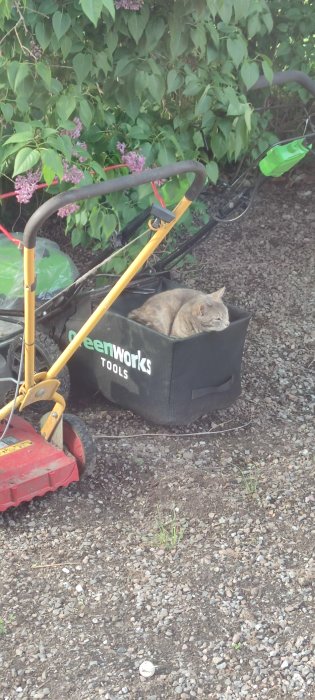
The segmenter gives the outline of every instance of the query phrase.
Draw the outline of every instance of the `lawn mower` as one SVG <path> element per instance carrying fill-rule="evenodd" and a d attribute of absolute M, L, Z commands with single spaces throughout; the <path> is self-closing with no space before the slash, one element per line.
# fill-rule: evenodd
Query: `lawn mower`
<path fill-rule="evenodd" d="M 165 393 L 168 386 L 176 387 L 176 380 L 196 351 L 203 374 L 209 364 L 209 345 L 204 346 L 205 361 L 200 361 L 203 351 L 193 338 L 167 350 L 171 364 L 176 354 L 176 365 L 172 365 L 169 372 L 162 370 L 153 384 L 148 384 L 150 359 L 138 349 L 132 354 L 128 348 L 128 341 L 136 342 L 140 338 L 142 348 L 151 343 L 151 350 L 162 357 L 169 339 L 164 339 L 149 328 L 139 332 L 139 325 L 131 321 L 126 325 L 126 314 L 139 298 L 165 288 L 173 265 L 195 245 L 206 238 L 219 221 L 234 221 L 246 214 L 253 201 L 259 183 L 267 176 L 280 176 L 311 152 L 314 129 L 300 137 L 279 142 L 257 159 L 261 173 L 257 184 L 248 185 L 249 170 L 224 189 L 223 199 L 206 224 L 190 236 L 179 237 L 173 250 L 152 261 L 152 254 L 202 190 L 205 182 L 205 169 L 199 164 L 188 162 L 122 177 L 103 183 L 69 191 L 53 198 L 41 206 L 32 216 L 26 226 L 23 239 L 24 259 L 24 303 L 0 310 L 0 394 L 7 397 L 11 378 L 15 383 L 15 394 L 0 411 L 0 511 L 78 480 L 93 465 L 93 443 L 81 419 L 64 412 L 70 381 L 68 365 L 72 365 L 81 378 L 85 376 L 89 384 L 112 400 L 158 422 L 162 422 L 151 405 L 159 403 L 157 392 L 163 387 L 164 415 L 166 405 L 171 406 L 173 398 Z M 45 220 L 62 206 L 87 198 L 102 195 L 188 172 L 195 173 L 195 180 L 180 203 L 171 211 L 155 204 L 135 217 L 105 249 L 92 268 L 49 298 L 37 297 L 34 269 L 36 234 Z M 231 309 L 233 324 L 221 334 L 229 368 L 221 364 L 222 345 L 212 338 L 211 350 L 215 375 L 202 382 L 195 374 L 186 382 L 190 395 L 181 394 L 177 401 L 182 405 L 197 407 L 198 411 L 229 405 L 240 392 L 239 370 L 246 329 L 250 317 L 236 309 Z M 123 275 L 112 285 L 97 287 L 88 286 L 93 275 L 97 275 L 109 257 L 123 250 L 148 220 L 151 238 Z M 23 419 L 14 414 L 15 410 L 21 411 L 37 402 L 50 412 L 42 418 L 39 432 Z M 280 85 L 294 80 L 315 95 L 315 83 L 307 76 L 295 70 L 274 74 L 273 83 Z M 110 343 L 109 330 L 113 332 L 116 321 L 123 325 L 119 328 L 125 343 Z M 176 407 L 171 407 L 168 423 L 178 424 L 182 418 Z M 239 342 L 236 357 L 228 356 L 231 340 Z M 257 89 L 270 86 L 266 79 L 261 77 L 253 88 Z M 196 415 L 193 410 L 187 416 L 191 421 Z M 22 382 L 22 368 L 24 358 L 24 378 Z M 112 374 L 109 382 L 107 369 Z M 127 391 L 126 375 L 130 384 Z M 99 361 L 91 360 L 96 354 Z"/>
<path fill-rule="evenodd" d="M 100 321 L 106 312 L 134 277 L 202 190 L 206 180 L 206 172 L 202 164 L 192 161 L 185 161 L 177 164 L 121 177 L 114 180 L 67 191 L 54 197 L 39 207 L 26 224 L 23 240 L 24 284 L 24 328 L 21 351 L 21 358 L 14 397 L 0 411 L 0 512 L 8 508 L 78 480 L 93 462 L 92 441 L 85 426 L 77 417 L 65 415 L 65 399 L 59 392 L 60 382 L 57 377 L 74 354 Z M 155 207 L 150 222 L 152 237 L 102 300 L 74 337 L 48 370 L 37 372 L 35 362 L 36 316 L 36 283 L 35 264 L 36 234 L 46 219 L 62 207 L 74 202 L 115 192 L 186 173 L 194 173 L 194 179 L 186 194 L 172 211 Z M 35 403 L 53 401 L 53 408 L 42 418 L 39 432 L 26 421 L 13 413 Z M 22 366 L 24 357 L 24 378 L 21 382 Z"/>

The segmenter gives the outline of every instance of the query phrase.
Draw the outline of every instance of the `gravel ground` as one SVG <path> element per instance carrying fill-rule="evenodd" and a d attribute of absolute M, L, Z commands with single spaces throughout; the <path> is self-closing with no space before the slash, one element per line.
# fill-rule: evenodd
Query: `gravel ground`
<path fill-rule="evenodd" d="M 312 182 L 309 176 L 265 185 L 252 212 L 237 225 L 218 227 L 212 237 L 196 251 L 197 262 L 181 276 L 191 285 L 209 291 L 226 284 L 228 300 L 252 311 L 244 362 L 242 396 L 233 407 L 202 419 L 187 428 L 163 430 L 98 398 L 75 398 L 70 410 L 84 417 L 93 432 L 98 453 L 97 466 L 93 477 L 4 514 L 1 519 L 1 583 L 0 644 L 0 697 L 5 700 L 38 698 L 84 700 L 118 700 L 202 699 L 220 700 L 298 698 L 315 698 L 315 636 L 312 585 L 314 578 L 314 501 L 313 458 L 314 428 L 311 411 L 312 373 L 312 280 L 314 285 Z M 145 660 L 153 662 L 156 671 L 150 679 L 140 676 L 139 665 Z"/>

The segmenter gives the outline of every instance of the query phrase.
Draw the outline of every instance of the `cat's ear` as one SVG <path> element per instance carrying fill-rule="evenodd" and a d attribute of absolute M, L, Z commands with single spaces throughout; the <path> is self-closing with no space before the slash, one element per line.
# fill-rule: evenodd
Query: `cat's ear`
<path fill-rule="evenodd" d="M 195 307 L 195 312 L 198 317 L 202 317 L 206 315 L 209 311 L 209 307 L 210 305 L 208 301 L 206 300 L 204 301 L 198 302 L 196 306 Z"/>
<path fill-rule="evenodd" d="M 209 295 L 210 298 L 215 301 L 220 301 L 222 298 L 225 292 L 225 287 L 223 287 L 218 290 L 210 294 Z"/>

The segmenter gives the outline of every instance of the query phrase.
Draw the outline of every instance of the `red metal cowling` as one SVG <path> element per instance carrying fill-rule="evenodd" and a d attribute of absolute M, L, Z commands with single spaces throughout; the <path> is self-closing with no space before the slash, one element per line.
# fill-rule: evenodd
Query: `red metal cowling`
<path fill-rule="evenodd" d="M 79 475 L 76 459 L 70 454 L 66 454 L 60 449 L 49 443 L 26 421 L 20 417 L 14 416 L 3 442 L 0 437 L 0 512 L 6 511 L 9 507 L 16 506 L 25 501 L 30 501 L 36 496 L 41 496 L 48 492 L 56 490 L 62 486 L 66 487 L 72 482 L 79 481 Z"/>

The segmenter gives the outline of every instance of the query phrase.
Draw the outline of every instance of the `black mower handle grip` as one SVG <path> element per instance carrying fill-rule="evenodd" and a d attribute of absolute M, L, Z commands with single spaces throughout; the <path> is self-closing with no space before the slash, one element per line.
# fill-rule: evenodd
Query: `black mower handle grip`
<path fill-rule="evenodd" d="M 191 201 L 197 198 L 205 183 L 207 176 L 206 171 L 203 165 L 196 161 L 182 161 L 172 165 L 146 170 L 142 172 L 116 178 L 115 179 L 66 191 L 53 197 L 42 205 L 35 211 L 26 224 L 24 232 L 23 243 L 26 248 L 31 249 L 35 247 L 37 232 L 45 221 L 60 208 L 77 201 L 91 198 L 136 187 L 151 182 L 167 178 L 185 173 L 194 173 L 195 177 L 193 182 L 188 189 L 185 196 Z"/>
<path fill-rule="evenodd" d="M 264 76 L 260 76 L 256 83 L 249 90 L 255 90 L 269 87 L 272 85 L 278 85 L 280 86 L 292 82 L 296 82 L 298 83 L 314 96 L 315 96 L 315 81 L 311 79 L 308 75 L 301 71 L 293 70 L 284 70 L 286 71 L 275 72 L 271 83 L 268 82 Z"/>

